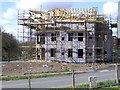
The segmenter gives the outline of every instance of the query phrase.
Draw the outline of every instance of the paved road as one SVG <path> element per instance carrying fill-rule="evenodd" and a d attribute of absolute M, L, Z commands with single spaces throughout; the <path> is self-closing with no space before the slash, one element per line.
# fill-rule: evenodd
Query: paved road
<path fill-rule="evenodd" d="M 53 77 L 45 78 L 33 79 L 31 80 L 32 84 L 31 82 L 32 86 L 30 87 L 35 88 L 55 88 L 53 87 L 57 88 L 60 87 L 58 88 L 62 87 L 71 86 L 72 84 L 72 76 L 70 75 L 65 75 L 67 76 Z M 88 77 L 91 76 L 97 76 L 97 81 L 112 80 L 116 79 L 115 78 L 115 70 L 111 69 L 113 70 L 109 70 L 105 69 L 107 70 L 102 70 L 91 72 L 86 73 L 78 74 L 75 75 L 76 79 L 76 85 L 80 84 L 81 83 L 88 83 Z M 3 81 L 2 83 L 2 87 L 5 88 L 28 88 L 28 80 L 16 80 L 14 81 Z"/>

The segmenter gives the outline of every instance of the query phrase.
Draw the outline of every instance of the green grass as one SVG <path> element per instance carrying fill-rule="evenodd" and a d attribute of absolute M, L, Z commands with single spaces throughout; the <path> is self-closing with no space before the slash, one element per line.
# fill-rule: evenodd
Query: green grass
<path fill-rule="evenodd" d="M 114 80 L 108 80 L 103 82 L 99 82 L 98 81 L 97 86 L 100 86 L 108 84 L 113 84 L 117 82 Z"/>
<path fill-rule="evenodd" d="M 114 80 L 106 80 L 108 81 L 99 82 L 98 81 L 97 86 L 102 86 L 110 84 L 115 84 L 117 82 Z M 76 85 L 75 88 L 89 88 L 89 84 L 79 84 L 81 85 Z M 68 88 L 72 88 L 72 86 L 68 86 L 70 87 L 65 87 Z M 100 90 L 101 90 L 101 89 L 100 88 Z"/>
<path fill-rule="evenodd" d="M 120 86 L 109 86 L 111 87 L 107 87 L 96 89 L 93 90 L 120 90 Z"/>
<path fill-rule="evenodd" d="M 8 76 L 0 78 L 0 80 L 8 81 L 11 80 L 17 80 L 24 79 L 28 79 L 29 76 L 31 79 L 34 78 L 44 78 L 56 76 L 62 76 L 67 74 L 44 74 L 42 75 L 34 75 L 26 76 L 28 75 L 22 76 Z"/>
<path fill-rule="evenodd" d="M 85 84 L 80 85 L 83 86 L 80 88 L 79 89 L 77 88 L 75 89 L 71 88 L 73 87 L 65 88 L 54 88 L 48 90 L 78 90 L 80 89 L 81 90 L 89 90 L 86 88 L 81 88 L 83 87 L 84 85 Z M 110 86 L 112 87 L 108 87 L 96 89 L 89 89 L 92 90 L 120 90 L 120 87 L 116 86 Z M 87 85 L 85 85 L 85 86 L 86 86 Z"/>

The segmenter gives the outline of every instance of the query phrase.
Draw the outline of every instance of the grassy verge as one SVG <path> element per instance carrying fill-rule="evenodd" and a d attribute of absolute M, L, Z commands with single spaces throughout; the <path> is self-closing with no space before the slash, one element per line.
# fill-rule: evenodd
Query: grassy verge
<path fill-rule="evenodd" d="M 102 86 L 110 84 L 115 84 L 117 82 L 114 80 L 106 80 L 108 81 L 99 82 L 98 81 L 97 86 Z M 75 88 L 89 88 L 89 84 L 79 84 L 81 85 L 76 85 Z M 72 88 L 72 86 L 68 86 L 70 87 L 65 87 L 68 88 Z"/>
<path fill-rule="evenodd" d="M 99 82 L 98 81 L 97 86 L 100 86 L 110 84 L 115 84 L 117 82 L 114 80 L 108 80 L 103 82 Z"/>
<path fill-rule="evenodd" d="M 89 84 L 79 84 L 81 85 L 76 85 L 74 90 L 89 90 Z M 120 90 L 120 86 L 109 86 L 111 87 L 98 88 L 96 89 L 97 88 L 94 89 L 90 89 L 93 90 Z M 98 81 L 97 86 L 100 86 L 108 84 L 114 84 L 115 82 L 115 80 L 108 80 L 103 82 L 99 82 Z M 73 90 L 72 86 L 68 86 L 70 87 L 60 88 L 53 88 L 49 90 Z"/>
<path fill-rule="evenodd" d="M 107 87 L 96 89 L 93 90 L 120 90 L 120 86 L 109 86 L 111 87 Z"/>
<path fill-rule="evenodd" d="M 29 75 L 21 76 L 8 76 L 0 78 L 0 80 L 8 81 L 11 80 L 17 80 L 24 79 L 28 79 L 29 76 L 31 79 L 34 78 L 43 78 L 57 76 L 62 76 L 67 75 L 67 73 L 65 74 L 49 74 L 37 75 L 33 75 L 27 76 Z"/>
<path fill-rule="evenodd" d="M 120 87 L 116 86 L 107 87 L 95 89 L 83 88 L 82 88 L 84 85 L 84 83 L 81 88 L 75 88 L 76 89 L 70 88 L 57 88 L 47 89 L 50 90 L 120 90 Z M 85 85 L 85 86 L 86 86 L 87 85 Z"/>

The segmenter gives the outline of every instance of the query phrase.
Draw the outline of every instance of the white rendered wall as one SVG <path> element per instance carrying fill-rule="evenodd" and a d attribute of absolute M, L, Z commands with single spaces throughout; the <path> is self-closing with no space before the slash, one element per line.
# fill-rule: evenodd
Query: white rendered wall
<path fill-rule="evenodd" d="M 76 37 L 77 33 L 74 33 L 73 37 L 73 41 L 68 41 L 68 33 L 64 32 L 60 32 L 62 33 L 57 33 L 57 36 L 56 41 L 51 41 L 51 33 L 47 33 L 45 40 L 45 43 L 47 43 L 41 46 L 44 47 L 46 50 L 45 56 L 47 60 L 58 60 L 60 61 L 73 62 L 71 61 L 76 62 L 85 62 L 85 58 L 84 60 L 85 54 L 85 38 L 83 38 L 83 41 L 78 41 L 78 38 Z M 56 50 L 56 57 L 52 57 L 50 56 L 50 52 L 51 48 L 56 48 L 57 52 Z M 78 49 L 83 49 L 83 58 L 78 58 Z M 68 57 L 68 49 L 73 49 L 73 55 L 72 59 L 71 57 Z M 61 37 L 64 37 L 64 39 L 62 42 Z M 61 55 L 62 52 L 64 52 L 64 55 Z"/>

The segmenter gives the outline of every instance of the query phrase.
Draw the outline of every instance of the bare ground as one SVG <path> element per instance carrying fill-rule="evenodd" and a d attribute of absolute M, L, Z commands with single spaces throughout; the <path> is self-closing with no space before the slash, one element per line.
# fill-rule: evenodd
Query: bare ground
<path fill-rule="evenodd" d="M 29 73 L 36 74 L 42 73 L 45 72 L 58 72 L 65 71 L 69 71 L 73 70 L 86 72 L 87 71 L 91 70 L 95 70 L 107 68 L 111 65 L 107 64 L 95 64 L 97 63 L 91 64 L 79 64 L 69 63 L 53 62 L 48 62 L 48 67 L 43 67 L 44 64 L 45 66 L 45 62 L 31 62 L 25 61 L 27 62 L 14 62 L 10 63 L 12 62 L 6 63 L 1 65 L 0 67 L 2 67 L 2 75 L 24 75 Z"/>

